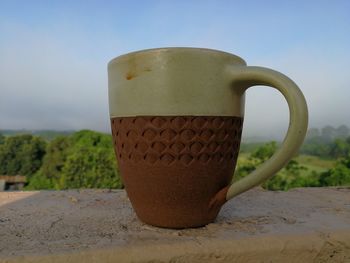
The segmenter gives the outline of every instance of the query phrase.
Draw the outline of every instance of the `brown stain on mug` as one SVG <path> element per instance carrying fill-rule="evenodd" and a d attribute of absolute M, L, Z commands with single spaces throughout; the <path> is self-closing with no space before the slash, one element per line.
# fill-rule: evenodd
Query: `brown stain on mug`
<path fill-rule="evenodd" d="M 130 80 L 137 76 L 136 74 L 132 72 L 128 72 L 125 76 L 126 79 L 129 80 Z"/>
<path fill-rule="evenodd" d="M 133 71 L 128 71 L 130 72 L 126 73 L 125 78 L 128 80 L 130 80 L 138 76 L 138 74 L 136 74 L 135 70 Z M 150 72 L 153 70 L 149 67 L 145 67 L 143 70 L 143 72 Z"/>

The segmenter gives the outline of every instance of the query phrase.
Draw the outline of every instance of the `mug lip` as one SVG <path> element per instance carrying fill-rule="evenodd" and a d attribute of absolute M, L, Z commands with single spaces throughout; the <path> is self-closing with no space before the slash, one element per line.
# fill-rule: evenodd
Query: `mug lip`
<path fill-rule="evenodd" d="M 126 53 L 118 56 L 109 61 L 108 66 L 108 67 L 115 63 L 126 59 L 132 56 L 137 56 L 141 54 L 148 53 L 156 53 L 170 51 L 198 51 L 203 52 L 210 53 L 222 56 L 228 56 L 232 57 L 237 60 L 238 60 L 245 65 L 247 65 L 246 61 L 240 57 L 231 53 L 228 52 L 215 49 L 208 48 L 194 47 L 161 47 L 159 48 L 152 48 L 139 50 Z"/>

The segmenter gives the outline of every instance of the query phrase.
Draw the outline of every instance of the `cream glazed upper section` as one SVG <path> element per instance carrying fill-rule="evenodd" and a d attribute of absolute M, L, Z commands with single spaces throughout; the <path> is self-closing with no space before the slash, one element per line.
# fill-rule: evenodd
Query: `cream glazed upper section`
<path fill-rule="evenodd" d="M 230 74 L 233 66 L 246 66 L 245 61 L 239 57 L 228 53 L 209 49 L 193 48 L 161 48 L 135 52 L 120 56 L 109 62 L 108 67 L 109 102 L 110 117 L 151 116 L 232 116 L 244 117 L 244 95 L 239 87 L 232 86 L 232 78 Z"/>

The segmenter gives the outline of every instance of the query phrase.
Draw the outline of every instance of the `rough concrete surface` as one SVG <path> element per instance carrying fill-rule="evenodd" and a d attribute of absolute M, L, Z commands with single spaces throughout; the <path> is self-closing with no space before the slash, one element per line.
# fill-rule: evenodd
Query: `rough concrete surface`
<path fill-rule="evenodd" d="M 0 262 L 175 262 L 350 262 L 350 188 L 307 188 L 291 190 L 287 192 L 273 192 L 256 189 L 247 192 L 225 204 L 215 222 L 202 228 L 178 230 L 162 229 L 146 225 L 138 220 L 124 191 L 94 190 L 45 191 L 31 192 L 0 192 Z"/>

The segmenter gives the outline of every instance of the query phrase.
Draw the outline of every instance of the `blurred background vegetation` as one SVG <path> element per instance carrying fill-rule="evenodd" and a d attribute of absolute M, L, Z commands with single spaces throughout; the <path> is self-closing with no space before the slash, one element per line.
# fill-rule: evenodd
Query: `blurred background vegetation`
<path fill-rule="evenodd" d="M 91 188 L 101 188 L 118 189 L 123 188 L 115 158 L 111 135 L 88 130 L 59 132 L 55 131 L 37 131 L 33 132 L 2 130 L 0 134 L 0 175 L 23 175 L 27 177 L 28 184 L 25 189 L 32 190 L 46 189 Z M 269 190 L 286 190 L 297 187 L 346 186 L 350 186 L 350 129 L 344 125 L 337 128 L 327 126 L 322 129 L 310 129 L 299 155 L 289 162 L 287 166 L 272 178 L 264 183 L 263 187 Z M 242 143 L 238 162 L 233 180 L 237 180 L 247 175 L 272 155 L 278 147 L 279 142 L 256 142 Z"/>
<path fill-rule="evenodd" d="M 26 189 L 56 189 L 81 188 L 122 188 L 122 184 L 118 172 L 116 164 L 111 136 L 106 134 L 87 130 L 83 130 L 69 135 L 59 135 L 51 140 L 45 139 L 39 135 L 25 134 L 21 134 L 6 136 L 0 135 L 0 175 L 23 175 L 27 177 L 28 184 Z"/>
<path fill-rule="evenodd" d="M 111 139 L 108 103 L 106 64 L 114 57 L 134 51 L 160 47 L 199 47 L 220 50 L 238 55 L 246 60 L 249 65 L 264 66 L 283 72 L 299 85 L 307 100 L 310 119 L 309 125 L 319 129 L 311 129 L 299 154 L 273 178 L 262 186 L 272 190 L 286 190 L 294 187 L 311 186 L 349 185 L 349 127 L 340 124 L 350 125 L 349 116 L 350 20 L 350 1 L 343 0 L 333 1 L 170 1 L 41 1 L 0 1 L 0 189 L 21 189 L 25 182 L 25 189 L 110 188 L 122 188 Z M 262 86 L 248 90 L 245 111 L 244 138 L 235 174 L 234 181 L 245 176 L 273 154 L 288 127 L 288 106 L 277 90 Z"/>

